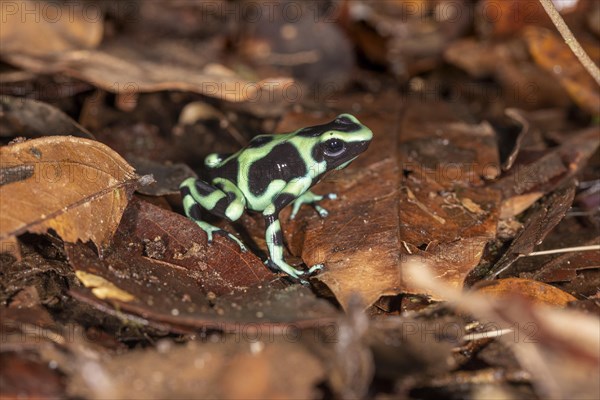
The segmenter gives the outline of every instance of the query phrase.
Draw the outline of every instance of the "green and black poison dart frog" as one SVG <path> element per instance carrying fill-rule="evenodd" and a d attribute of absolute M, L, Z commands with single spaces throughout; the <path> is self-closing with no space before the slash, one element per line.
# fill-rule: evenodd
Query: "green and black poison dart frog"
<path fill-rule="evenodd" d="M 208 243 L 212 242 L 213 234 L 224 234 L 239 244 L 242 251 L 246 251 L 244 244 L 234 236 L 201 220 L 201 208 L 215 215 L 234 221 L 241 217 L 245 209 L 262 213 L 266 223 L 266 241 L 270 257 L 265 263 L 272 269 L 282 271 L 296 279 L 323 268 L 322 264 L 313 265 L 307 272 L 299 270 L 286 263 L 283 257 L 283 238 L 279 220 L 279 213 L 287 204 L 294 203 L 290 219 L 295 217 L 302 204 L 312 204 L 321 217 L 326 217 L 329 212 L 315 203 L 325 198 L 336 199 L 336 194 L 317 195 L 308 190 L 330 171 L 345 168 L 359 155 L 367 149 L 372 139 L 372 131 L 351 114 L 341 114 L 334 120 L 326 124 L 309 127 L 285 134 L 261 135 L 254 137 L 246 147 L 232 155 L 210 154 L 205 160 L 208 176 L 207 181 L 190 177 L 181 183 L 180 188 L 186 215 L 200 226 L 208 234 Z"/>

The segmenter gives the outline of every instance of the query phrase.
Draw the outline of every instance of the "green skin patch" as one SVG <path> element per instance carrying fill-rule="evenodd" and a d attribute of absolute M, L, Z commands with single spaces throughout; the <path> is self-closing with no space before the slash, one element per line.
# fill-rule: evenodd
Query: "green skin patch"
<path fill-rule="evenodd" d="M 314 185 L 329 171 L 345 168 L 360 154 L 366 150 L 372 138 L 372 131 L 350 114 L 341 114 L 332 122 L 322 125 L 305 128 L 287 134 L 273 135 L 261 135 L 254 138 L 247 147 L 227 157 L 211 153 L 204 162 L 210 176 L 209 182 L 193 178 L 186 179 L 180 185 L 185 213 L 205 231 L 210 244 L 214 234 L 224 234 L 236 242 L 244 252 L 246 247 L 238 238 L 201 220 L 200 215 L 201 209 L 232 221 L 238 220 L 246 209 L 262 213 L 266 223 L 266 240 L 270 258 L 266 262 L 271 268 L 285 272 L 291 277 L 298 279 L 323 268 L 322 264 L 315 265 L 306 272 L 296 269 L 285 262 L 283 255 L 283 238 L 278 214 L 287 204 L 294 203 L 290 219 L 295 218 L 302 204 L 311 204 L 324 219 L 329 213 L 316 203 L 324 199 L 337 199 L 336 194 L 317 195 L 308 190 Z"/>

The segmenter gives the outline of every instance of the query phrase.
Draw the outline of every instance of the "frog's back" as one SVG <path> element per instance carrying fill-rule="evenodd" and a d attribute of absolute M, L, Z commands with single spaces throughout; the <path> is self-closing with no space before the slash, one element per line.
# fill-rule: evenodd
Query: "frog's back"
<path fill-rule="evenodd" d="M 228 155 L 214 154 L 208 155 L 205 161 L 208 176 L 211 181 L 217 178 L 223 178 L 228 180 L 238 187 L 247 199 L 249 208 L 255 211 L 261 211 L 271 202 L 272 192 L 275 188 L 280 189 L 286 183 L 300 174 L 305 174 L 306 168 L 296 148 L 288 142 L 289 134 L 279 134 L 275 135 L 260 135 L 253 138 L 247 146 L 236 153 Z"/>

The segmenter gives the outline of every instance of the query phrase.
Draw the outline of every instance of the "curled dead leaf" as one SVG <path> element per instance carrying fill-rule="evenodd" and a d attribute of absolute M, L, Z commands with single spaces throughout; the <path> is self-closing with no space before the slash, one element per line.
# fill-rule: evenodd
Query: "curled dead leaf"
<path fill-rule="evenodd" d="M 13 53 L 2 56 L 6 61 L 25 70 L 37 73 L 62 73 L 91 83 L 100 88 L 123 96 L 122 102 L 135 103 L 139 93 L 152 92 L 167 90 L 186 91 L 197 93 L 226 101 L 247 103 L 252 106 L 270 104 L 271 108 L 279 109 L 285 105 L 284 92 L 294 85 L 293 80 L 284 77 L 264 79 L 258 82 L 247 81 L 223 66 L 217 67 L 213 64 L 206 65 L 202 68 L 191 68 L 185 65 L 165 64 L 163 60 L 149 58 L 139 50 L 125 49 L 115 46 L 105 46 L 100 50 L 81 50 L 42 55 L 34 55 L 22 53 Z"/>
<path fill-rule="evenodd" d="M 10 241 L 14 237 L 26 232 L 43 233 L 52 228 L 65 242 L 92 241 L 100 251 L 107 245 L 118 225 L 122 214 L 137 183 L 137 176 L 131 166 L 113 150 L 101 143 L 91 140 L 66 136 L 51 136 L 27 141 L 0 148 L 0 175 L 5 177 L 0 188 L 0 223 L 0 242 Z"/>
<path fill-rule="evenodd" d="M 569 302 L 578 300 L 575 297 L 553 286 L 541 282 L 528 279 L 516 278 L 508 278 L 494 281 L 477 288 L 478 292 L 487 294 L 501 299 L 508 296 L 517 294 L 526 298 L 536 303 L 541 303 L 549 305 L 565 307 Z"/>
<path fill-rule="evenodd" d="M 22 98 L 10 96 L 0 96 L 0 136 L 15 136 L 32 137 L 54 135 L 71 135 L 91 139 L 95 138 L 89 131 L 60 110 L 46 103 L 26 98 Z"/>

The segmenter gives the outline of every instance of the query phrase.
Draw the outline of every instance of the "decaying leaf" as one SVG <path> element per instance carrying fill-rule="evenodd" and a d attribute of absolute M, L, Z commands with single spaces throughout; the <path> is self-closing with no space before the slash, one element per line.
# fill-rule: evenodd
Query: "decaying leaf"
<path fill-rule="evenodd" d="M 599 91 L 561 41 L 544 12 L 539 0 L 247 1 L 0 1 L 0 95 L 0 151 L 0 397 L 101 399 L 124 398 L 193 398 L 488 399 L 552 398 L 599 399 L 600 224 Z M 347 169 L 332 171 L 312 191 L 339 195 L 321 203 L 330 213 L 323 219 L 308 205 L 290 222 L 290 206 L 280 214 L 286 262 L 302 270 L 317 262 L 326 265 L 303 284 L 266 268 L 267 244 L 263 215 L 251 212 L 230 223 L 203 209 L 201 218 L 240 237 L 251 250 L 245 253 L 228 237 L 216 234 L 211 245 L 197 223 L 183 216 L 178 186 L 188 176 L 207 177 L 201 169 L 207 153 L 233 154 L 257 135 L 292 131 L 330 120 L 340 113 L 352 113 L 374 132 L 373 143 Z M 593 61 L 600 56 L 598 43 L 586 39 L 600 33 L 600 0 L 553 1 Z M 157 184 L 140 189 L 152 174 Z M 251 160 L 256 168 L 272 157 Z M 503 279 L 484 280 L 486 272 Z"/>
<path fill-rule="evenodd" d="M 479 264 L 486 244 L 495 237 L 497 228 L 499 191 L 482 186 L 485 181 L 497 177 L 500 172 L 499 157 L 492 129 L 487 123 L 475 124 L 460 121 L 459 116 L 464 115 L 460 107 L 446 103 L 436 103 L 434 118 L 423 105 L 417 103 L 408 109 L 402 122 L 399 147 L 403 171 L 399 210 L 400 220 L 399 232 L 403 245 L 400 249 L 403 262 L 415 256 L 430 264 L 438 278 L 456 287 L 461 287 L 468 273 Z M 413 293 L 419 293 L 418 288 L 410 287 L 410 281 L 403 273 L 402 282 Z M 433 148 L 426 151 L 419 151 L 425 143 L 437 143 Z M 440 135 L 448 139 L 437 140 Z"/>
<path fill-rule="evenodd" d="M 524 33 L 524 37 L 529 47 L 529 50 L 537 64 L 551 73 L 557 78 L 559 83 L 563 86 L 577 105 L 591 114 L 596 115 L 600 114 L 600 92 L 596 83 L 579 61 L 564 41 L 559 36 L 544 28 L 528 27 Z"/>
<path fill-rule="evenodd" d="M 15 52 L 40 55 L 69 50 L 94 48 L 100 43 L 104 31 L 103 16 L 99 7 L 87 7 L 81 3 L 65 3 L 25 0 L 17 2 L 7 2 L 2 5 L 2 28 L 0 32 L 0 57 Z"/>
<path fill-rule="evenodd" d="M 478 287 L 476 291 L 501 299 L 510 296 L 520 295 L 534 302 L 554 306 L 565 307 L 569 302 L 577 300 L 573 296 L 555 287 L 544 283 L 532 280 L 519 278 L 508 278 L 492 281 L 485 285 Z"/>
<path fill-rule="evenodd" d="M 315 187 L 318 193 L 336 192 L 339 200 L 327 202 L 324 206 L 331 212 L 323 221 L 308 206 L 292 221 L 281 224 L 286 232 L 293 231 L 292 252 L 301 251 L 303 261 L 308 265 L 324 262 L 326 267 L 315 278 L 327 285 L 343 307 L 347 307 L 354 292 L 360 293 L 367 307 L 383 295 L 396 293 L 403 290 L 398 280 L 399 245 L 398 230 L 398 192 L 397 187 L 398 169 L 395 157 L 395 139 L 396 127 L 393 119 L 380 114 L 370 115 L 357 115 L 361 122 L 370 127 L 374 133 L 374 138 L 368 150 L 349 167 L 337 173 Z M 281 130 L 297 124 L 291 115 Z M 282 212 L 282 220 L 287 220 L 288 212 Z M 301 118 L 306 121 L 307 115 L 295 115 Z"/>
<path fill-rule="evenodd" d="M 500 214 L 502 218 L 508 218 L 519 214 L 528 208 L 545 194 L 564 184 L 581 170 L 600 145 L 600 128 L 592 127 L 569 135 L 561 145 L 551 149 L 530 163 L 517 163 L 511 168 L 510 172 L 490 186 L 501 191 L 503 197 Z"/>
<path fill-rule="evenodd" d="M 600 268 L 600 251 L 574 251 L 561 254 L 544 264 L 539 270 L 534 273 L 532 277 L 537 280 L 544 282 L 558 282 L 571 281 L 577 278 L 578 271 L 589 269 L 596 269 Z M 600 237 L 597 236 L 591 239 L 576 243 L 584 247 L 589 246 L 596 246 L 600 245 Z M 600 286 L 600 281 L 596 281 L 597 291 Z"/>
<path fill-rule="evenodd" d="M 500 172 L 500 165 L 495 133 L 490 124 L 484 121 L 478 124 L 473 122 L 467 110 L 461 105 L 448 102 L 415 102 L 407 105 L 400 124 L 398 150 L 402 169 L 406 171 L 421 171 L 431 177 L 431 181 L 450 188 L 457 185 L 470 186 L 480 186 L 486 181 L 496 178 Z"/>
<path fill-rule="evenodd" d="M 327 285 L 345 308 L 353 292 L 358 292 L 369 306 L 382 296 L 408 292 L 417 293 L 403 277 L 402 267 L 406 255 L 418 255 L 434 262 L 437 275 L 457 286 L 461 286 L 465 277 L 479 262 L 486 244 L 496 234 L 498 191 L 471 187 L 497 175 L 500 170 L 493 132 L 487 124 L 460 124 L 449 106 L 440 103 L 436 109 L 436 121 L 415 110 L 405 112 L 401 127 L 394 117 L 393 100 L 383 98 L 381 102 L 381 114 L 358 115 L 359 119 L 373 130 L 375 136 L 370 148 L 347 169 L 319 185 L 319 193 L 337 192 L 341 200 L 329 203 L 330 215 L 323 222 L 308 209 L 293 227 L 292 253 L 301 245 L 302 259 L 309 265 L 325 262 L 326 268 L 314 278 Z M 450 139 L 435 152 L 424 145 L 436 140 L 440 132 L 448 133 Z M 396 152 L 406 173 L 400 176 Z M 322 237 L 331 238 L 323 242 Z"/>
<path fill-rule="evenodd" d="M 86 139 L 64 136 L 53 136 L 18 143 L 0 148 L 1 170 L 9 176 L 0 187 L 0 201 L 1 220 L 0 241 L 8 240 L 25 232 L 43 233 L 52 228 L 65 242 L 92 241 L 100 251 L 106 247 L 118 225 L 129 198 L 136 185 L 137 177 L 132 168 L 115 152 L 101 143 Z"/>
<path fill-rule="evenodd" d="M 492 269 L 489 274 L 489 278 L 495 277 L 506 270 L 520 257 L 531 253 L 535 247 L 540 244 L 548 233 L 558 224 L 572 204 L 575 193 L 575 184 L 570 184 L 548 196 L 539 206 L 527 220 L 523 228 L 515 238 L 509 247 L 501 258 Z"/>
<path fill-rule="evenodd" d="M 238 245 L 229 239 L 216 235 L 211 245 L 206 244 L 206 235 L 194 222 L 183 216 L 134 198 L 125 212 L 110 252 L 102 259 L 97 258 L 89 248 L 80 244 L 67 246 L 67 255 L 78 276 L 101 277 L 103 286 L 112 285 L 134 297 L 125 299 L 112 296 L 103 297 L 92 291 L 73 288 L 72 295 L 104 311 L 114 307 L 118 312 L 144 318 L 151 324 L 178 331 L 211 327 L 230 331 L 242 322 L 261 324 L 286 324 L 311 325 L 337 316 L 336 310 L 324 300 L 317 299 L 308 289 L 297 285 L 288 288 L 251 252 L 240 252 Z"/>
<path fill-rule="evenodd" d="M 4 136 L 8 137 L 13 136 L 34 137 L 52 135 L 69 135 L 91 139 L 95 137 L 86 129 L 68 116 L 60 110 L 48 104 L 30 99 L 7 96 L 0 96 L 0 137 Z"/>
<path fill-rule="evenodd" d="M 205 63 L 202 68 L 195 66 L 189 67 L 181 61 L 179 65 L 173 63 L 165 64 L 157 55 L 145 54 L 144 49 L 124 48 L 121 44 L 113 43 L 96 50 L 65 51 L 60 53 L 41 55 L 34 55 L 16 52 L 4 55 L 3 58 L 10 63 L 26 70 L 38 73 L 60 73 L 89 82 L 102 89 L 123 96 L 122 101 L 126 103 L 135 103 L 136 96 L 140 93 L 166 90 L 185 91 L 197 93 L 227 101 L 246 103 L 253 106 L 268 103 L 284 107 L 285 103 L 281 93 L 293 85 L 293 81 L 287 78 L 274 78 L 252 83 L 242 78 L 226 67 L 216 63 Z M 283 100 L 276 104 L 274 99 Z"/>

